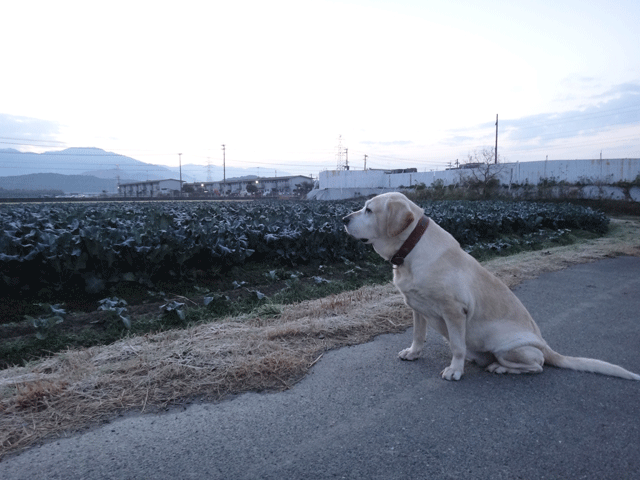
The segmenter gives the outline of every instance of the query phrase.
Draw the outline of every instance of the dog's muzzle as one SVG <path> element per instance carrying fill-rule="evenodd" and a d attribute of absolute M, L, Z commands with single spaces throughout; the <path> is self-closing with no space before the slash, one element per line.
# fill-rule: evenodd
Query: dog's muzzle
<path fill-rule="evenodd" d="M 349 235 L 350 235 L 354 236 L 349 232 L 348 227 L 351 220 L 351 215 L 350 215 L 343 217 L 343 219 L 342 220 L 345 226 L 345 229 Z M 366 238 L 359 238 L 357 239 L 364 243 L 368 243 L 370 239 Z"/>

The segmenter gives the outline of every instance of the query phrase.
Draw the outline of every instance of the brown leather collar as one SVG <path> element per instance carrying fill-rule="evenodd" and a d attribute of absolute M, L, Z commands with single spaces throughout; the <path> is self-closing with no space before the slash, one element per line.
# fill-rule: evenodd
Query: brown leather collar
<path fill-rule="evenodd" d="M 393 265 L 398 266 L 402 265 L 406 256 L 408 255 L 418 242 L 426 230 L 429 224 L 429 218 L 425 214 L 420 220 L 410 235 L 405 241 L 401 247 L 390 260 Z"/>

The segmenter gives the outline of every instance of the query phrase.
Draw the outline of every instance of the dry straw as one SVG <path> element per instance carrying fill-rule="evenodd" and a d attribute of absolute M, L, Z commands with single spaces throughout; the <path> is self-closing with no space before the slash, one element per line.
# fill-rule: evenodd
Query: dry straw
<path fill-rule="evenodd" d="M 0 371 L 0 458 L 10 452 L 16 452 L 46 437 L 66 435 L 73 431 L 103 422 L 122 412 L 149 412 L 197 399 L 216 401 L 230 395 L 248 391 L 280 390 L 291 387 L 328 349 L 365 342 L 380 334 L 404 331 L 411 323 L 411 313 L 390 283 L 388 286 L 367 287 L 317 300 L 282 307 L 282 313 L 276 318 L 250 317 L 231 318 L 188 329 L 130 338 L 111 345 L 65 352 L 27 366 Z M 640 221 L 613 221 L 610 234 L 602 238 L 544 252 L 531 252 L 488 262 L 484 264 L 511 286 L 545 272 L 618 254 L 640 255 Z"/>

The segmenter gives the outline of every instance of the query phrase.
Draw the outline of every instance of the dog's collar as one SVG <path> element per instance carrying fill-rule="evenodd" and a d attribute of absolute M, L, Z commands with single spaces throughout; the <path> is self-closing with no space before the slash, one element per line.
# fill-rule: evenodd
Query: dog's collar
<path fill-rule="evenodd" d="M 408 255 L 418 242 L 426 230 L 429 224 L 429 218 L 425 214 L 420 220 L 410 235 L 393 257 L 389 260 L 393 265 L 398 266 L 402 265 L 406 256 Z"/>

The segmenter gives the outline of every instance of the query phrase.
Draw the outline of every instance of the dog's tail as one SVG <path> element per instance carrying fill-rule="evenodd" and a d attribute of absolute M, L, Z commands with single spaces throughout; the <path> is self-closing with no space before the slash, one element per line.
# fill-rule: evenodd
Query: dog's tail
<path fill-rule="evenodd" d="M 543 351 L 545 363 L 556 367 L 602 374 L 632 380 L 636 380 L 640 381 L 640 376 L 621 367 L 610 363 L 595 359 L 579 357 L 564 356 L 554 351 L 548 345 Z"/>

